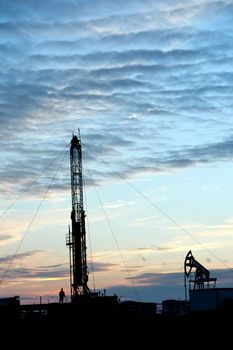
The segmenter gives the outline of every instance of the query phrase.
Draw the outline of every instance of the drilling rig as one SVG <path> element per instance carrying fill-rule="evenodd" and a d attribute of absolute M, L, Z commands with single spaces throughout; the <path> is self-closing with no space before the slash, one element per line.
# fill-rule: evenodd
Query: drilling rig
<path fill-rule="evenodd" d="M 66 237 L 66 244 L 69 248 L 70 268 L 70 285 L 71 301 L 75 299 L 79 295 L 85 295 L 90 293 L 87 283 L 88 281 L 88 274 L 86 254 L 86 248 L 85 213 L 83 199 L 83 190 L 82 167 L 82 157 L 81 142 L 80 131 L 78 137 L 73 134 L 70 147 L 70 160 L 71 182 L 72 212 L 71 210 L 71 229 L 69 228 L 69 232 Z"/>
<path fill-rule="evenodd" d="M 70 285 L 71 301 L 74 307 L 74 312 L 78 311 L 75 307 L 77 305 L 81 307 L 82 311 L 82 317 L 98 317 L 101 319 L 112 319 L 120 315 L 123 317 L 131 314 L 139 317 L 146 317 L 146 315 L 156 313 L 156 304 L 154 303 L 133 302 L 129 303 L 120 303 L 120 300 L 116 294 L 109 296 L 106 295 L 106 291 L 104 288 L 104 293 L 96 292 L 92 292 L 88 286 L 88 271 L 87 266 L 85 218 L 86 217 L 84 209 L 83 194 L 82 161 L 81 138 L 79 132 L 78 136 L 73 135 L 70 147 L 70 160 L 71 182 L 72 212 L 71 210 L 71 228 L 66 236 L 66 244 L 69 248 L 70 270 Z"/>

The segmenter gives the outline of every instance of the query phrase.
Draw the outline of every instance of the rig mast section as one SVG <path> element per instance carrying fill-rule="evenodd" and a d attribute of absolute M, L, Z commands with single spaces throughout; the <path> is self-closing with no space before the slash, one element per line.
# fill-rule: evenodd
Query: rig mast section
<path fill-rule="evenodd" d="M 71 216 L 72 228 L 71 232 L 69 228 L 69 233 L 66 238 L 66 244 L 69 248 L 70 252 L 70 268 L 71 290 L 71 297 L 74 297 L 78 294 L 85 294 L 89 293 L 89 289 L 87 285 L 88 279 L 88 275 L 86 259 L 86 242 L 85 219 L 85 213 L 83 203 L 83 192 L 82 169 L 82 155 L 80 135 L 79 134 L 79 139 L 75 134 L 71 140 L 70 153 L 71 186 L 72 206 Z"/>
<path fill-rule="evenodd" d="M 185 278 L 189 278 L 192 269 L 195 268 L 195 273 L 194 280 L 189 280 L 190 286 L 192 282 L 193 284 L 193 289 L 205 289 L 210 287 L 209 283 L 214 281 L 214 288 L 217 279 L 215 278 L 210 278 L 210 272 L 194 258 L 191 251 L 189 251 L 185 259 L 184 265 L 185 273 Z"/>

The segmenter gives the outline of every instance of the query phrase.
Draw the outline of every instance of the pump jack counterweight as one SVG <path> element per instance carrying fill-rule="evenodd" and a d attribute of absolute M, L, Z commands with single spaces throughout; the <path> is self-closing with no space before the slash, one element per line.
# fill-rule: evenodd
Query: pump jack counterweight
<path fill-rule="evenodd" d="M 72 212 L 71 210 L 71 229 L 66 237 L 66 244 L 69 248 L 70 264 L 70 277 L 71 299 L 72 301 L 77 295 L 84 294 L 88 294 L 90 291 L 87 284 L 88 280 L 88 275 L 86 257 L 86 242 L 85 219 L 85 214 L 83 202 L 83 192 L 82 169 L 82 154 L 80 132 L 78 136 L 73 135 L 70 148 L 70 160 L 71 182 Z"/>

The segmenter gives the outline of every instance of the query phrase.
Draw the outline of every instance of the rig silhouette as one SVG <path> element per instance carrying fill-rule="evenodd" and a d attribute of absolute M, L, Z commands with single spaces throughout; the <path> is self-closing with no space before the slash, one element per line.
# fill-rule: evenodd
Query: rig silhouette
<path fill-rule="evenodd" d="M 72 136 L 70 147 L 71 198 L 72 196 L 71 226 L 66 237 L 66 245 L 69 250 L 70 280 L 70 287 L 71 301 L 64 303 L 54 303 L 21 305 L 19 296 L 0 299 L 0 320 L 1 324 L 15 325 L 21 329 L 26 325 L 30 328 L 36 325 L 55 326 L 62 321 L 69 327 L 76 327 L 77 319 L 82 320 L 82 324 L 86 321 L 145 320 L 154 323 L 158 329 L 165 327 L 166 329 L 189 326 L 197 323 L 205 325 L 205 322 L 213 323 L 226 321 L 226 325 L 233 320 L 233 288 L 216 288 L 216 278 L 211 278 L 208 270 L 194 258 L 190 250 L 186 256 L 184 264 L 184 274 L 185 300 L 164 300 L 160 311 L 156 302 L 123 301 L 116 295 L 108 295 L 93 291 L 89 288 L 88 283 L 87 251 L 86 242 L 85 215 L 83 199 L 82 149 L 80 133 Z M 187 278 L 189 282 L 189 301 L 187 294 Z"/>
<path fill-rule="evenodd" d="M 66 245 L 69 250 L 70 280 L 70 292 L 71 298 L 70 302 L 62 303 L 57 302 L 53 303 L 26 304 L 21 306 L 19 296 L 0 299 L 0 320 L 10 320 L 14 319 L 21 320 L 51 320 L 56 321 L 71 320 L 80 317 L 84 320 L 102 320 L 131 317 L 138 318 L 144 317 L 154 318 L 156 314 L 156 303 L 149 302 L 121 301 L 117 295 L 106 295 L 106 291 L 102 293 L 91 290 L 88 285 L 87 251 L 85 221 L 86 215 L 84 210 L 83 191 L 82 156 L 81 138 L 79 131 L 78 135 L 73 135 L 70 145 L 70 163 L 71 185 L 72 208 L 71 213 L 71 228 L 69 224 L 69 231 L 66 237 Z"/>

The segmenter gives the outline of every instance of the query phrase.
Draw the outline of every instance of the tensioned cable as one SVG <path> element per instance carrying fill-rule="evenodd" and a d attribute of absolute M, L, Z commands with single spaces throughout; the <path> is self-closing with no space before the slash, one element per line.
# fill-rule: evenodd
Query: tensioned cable
<path fill-rule="evenodd" d="M 42 175 L 58 158 L 64 151 L 63 149 L 62 151 L 60 151 L 56 157 L 47 165 L 37 177 L 33 179 L 33 181 L 27 186 L 26 187 L 12 203 L 1 213 L 0 218 L 1 219 L 8 211 L 9 210 L 19 201 L 22 197 L 30 188 Z M 64 148 L 66 149 L 70 144 L 69 144 Z"/>
<path fill-rule="evenodd" d="M 94 269 L 93 260 L 92 247 L 91 243 L 90 230 L 89 221 L 87 220 L 88 235 L 88 239 L 90 250 L 91 263 L 92 275 L 93 284 L 94 292 L 96 291 L 95 282 L 95 273 Z M 85 204 L 86 203 L 87 203 L 85 187 L 85 181 L 83 177 L 84 189 Z M 88 217 L 87 204 L 85 209 L 87 214 L 87 219 Z"/>
<path fill-rule="evenodd" d="M 126 265 L 126 263 L 115 235 L 109 220 L 105 209 L 104 208 L 103 204 L 96 187 L 94 181 L 91 176 L 88 167 L 87 169 L 88 173 L 92 183 L 95 189 L 95 191 L 101 206 L 106 220 L 108 224 L 110 230 L 114 240 L 119 252 L 125 269 L 128 275 L 130 281 L 133 287 L 138 300 L 141 301 L 141 299 L 137 290 L 134 284 L 133 279 Z"/>
<path fill-rule="evenodd" d="M 66 155 L 66 150 L 67 149 L 63 150 L 64 154 L 60 163 L 59 163 L 54 175 L 41 200 L 27 228 L 24 233 L 20 242 L 16 249 L 16 250 L 3 274 L 3 275 L 0 281 L 0 285 L 2 284 L 13 262 L 22 244 L 34 221 L 38 213 L 40 208 L 41 208 L 42 204 L 46 197 L 53 183 L 58 171 L 60 168 Z"/>
<path fill-rule="evenodd" d="M 197 243 L 211 255 L 222 264 L 231 271 L 233 272 L 233 268 L 229 267 L 224 261 L 219 258 L 208 248 L 200 241 L 189 232 L 186 230 L 169 215 L 162 209 L 157 205 L 143 193 L 139 190 L 123 176 L 112 168 L 110 165 L 102 160 L 100 160 L 104 165 L 110 168 L 113 173 L 114 173 L 122 179 L 129 185 L 139 194 L 148 202 L 159 211 L 176 226 Z M 84 144 L 85 147 L 91 152 L 88 146 Z M 96 156 L 95 152 L 93 152 Z"/>

